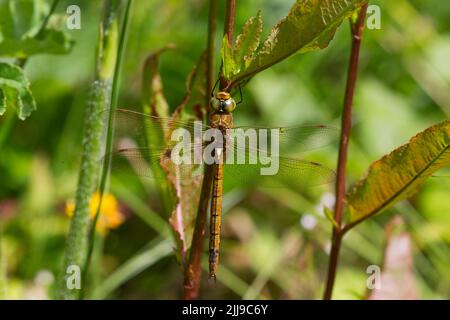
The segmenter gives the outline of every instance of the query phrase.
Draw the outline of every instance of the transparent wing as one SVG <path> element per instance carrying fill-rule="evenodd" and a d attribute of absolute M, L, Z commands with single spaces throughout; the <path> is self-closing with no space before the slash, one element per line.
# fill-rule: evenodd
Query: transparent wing
<path fill-rule="evenodd" d="M 235 141 L 239 139 L 241 141 L 245 138 L 251 137 L 254 135 L 258 136 L 260 141 L 266 140 L 269 147 L 273 144 L 274 139 L 278 139 L 280 150 L 280 154 L 290 154 L 299 153 L 327 146 L 336 141 L 339 134 L 339 129 L 331 126 L 319 125 L 309 125 L 305 126 L 285 127 L 271 127 L 267 128 L 263 127 L 255 127 L 245 126 L 236 127 L 233 131 Z M 261 147 L 259 142 L 257 147 L 251 145 L 251 149 L 256 149 Z"/>
<path fill-rule="evenodd" d="M 172 174 L 180 180 L 187 180 L 191 177 L 202 173 L 201 165 L 184 163 L 177 165 L 170 160 L 170 150 L 179 142 L 180 134 L 189 135 L 186 139 L 185 149 L 194 149 L 203 148 L 203 143 L 201 140 L 202 133 L 209 128 L 199 121 L 189 120 L 183 120 L 157 117 L 130 110 L 122 109 L 117 109 L 114 113 L 113 117 L 114 121 L 114 128 L 112 152 L 107 155 L 110 159 L 112 172 L 115 173 L 137 175 L 144 177 L 160 180 L 166 179 L 166 177 L 158 174 L 157 170 L 152 170 L 157 166 L 162 166 L 167 174 Z M 200 139 L 194 138 L 197 129 Z M 170 140 L 172 135 L 179 140 Z M 109 116 L 105 111 L 105 117 Z M 181 131 L 178 135 L 176 130 Z"/>
<path fill-rule="evenodd" d="M 199 122 L 169 119 L 146 115 L 138 112 L 118 108 L 114 115 L 114 130 L 113 151 L 110 155 L 112 170 L 157 179 L 164 179 L 164 176 L 155 176 L 151 169 L 156 165 L 164 167 L 166 172 L 173 175 L 176 179 L 186 180 L 203 173 L 203 159 L 207 154 L 206 150 L 211 141 L 203 141 L 203 135 L 210 127 Z M 267 181 L 269 186 L 277 186 L 280 180 L 287 178 L 292 179 L 301 179 L 304 185 L 318 185 L 331 182 L 334 178 L 334 172 L 330 169 L 317 163 L 282 155 L 309 150 L 327 145 L 338 135 L 338 129 L 320 125 L 285 128 L 239 127 L 229 136 L 225 137 L 224 142 L 227 158 L 224 170 L 225 178 L 244 182 L 250 179 L 262 178 Z M 173 139 L 177 129 L 187 136 L 182 145 L 182 150 L 174 150 L 181 140 Z M 228 162 L 229 155 L 235 155 L 235 162 Z M 249 161 L 256 157 L 257 163 Z M 278 145 L 277 149 L 272 147 Z M 256 138 L 256 142 L 251 142 Z"/>
<path fill-rule="evenodd" d="M 115 121 L 115 134 L 116 140 L 125 137 L 132 139 L 141 147 L 162 146 L 172 145 L 178 141 L 170 141 L 171 135 L 175 129 L 182 129 L 189 133 L 194 140 L 196 135 L 203 135 L 206 130 L 211 129 L 211 127 L 202 123 L 196 119 L 182 120 L 170 118 L 162 118 L 144 114 L 139 112 L 123 109 L 116 109 L 114 117 Z M 303 152 L 326 146 L 335 141 L 339 134 L 339 130 L 335 127 L 322 125 L 310 125 L 308 126 L 286 127 L 260 127 L 244 126 L 236 127 L 232 129 L 233 134 L 236 139 L 248 139 L 249 136 L 263 137 L 267 137 L 267 142 L 271 144 L 276 132 L 280 147 L 283 153 Z M 147 137 L 152 134 L 156 137 Z M 258 146 L 252 146 L 252 148 L 258 148 Z"/>
<path fill-rule="evenodd" d="M 229 162 L 224 164 L 224 178 L 231 184 L 242 182 L 246 182 L 246 184 L 256 183 L 262 187 L 283 187 L 287 183 L 292 182 L 305 187 L 311 187 L 330 183 L 335 180 L 335 172 L 331 169 L 321 164 L 311 161 L 301 159 L 279 156 L 273 156 L 270 154 L 262 154 L 262 157 L 257 159 L 256 163 L 252 161 L 240 164 L 235 161 L 233 163 Z M 251 159 L 254 155 L 252 151 L 247 151 L 247 159 Z"/>
<path fill-rule="evenodd" d="M 172 118 L 165 118 L 153 116 L 134 111 L 123 109 L 117 109 L 114 113 L 114 141 L 118 143 L 124 138 L 133 140 L 140 147 L 158 148 L 161 149 L 177 142 L 170 139 L 175 129 L 180 129 L 188 133 L 194 138 L 195 134 L 200 135 L 210 127 L 195 119 L 183 120 Z"/>
<path fill-rule="evenodd" d="M 111 167 L 113 172 L 119 172 L 122 174 L 130 174 L 161 181 L 165 180 L 167 175 L 172 175 L 172 180 L 183 180 L 187 181 L 203 174 L 203 163 L 185 162 L 181 163 L 175 162 L 171 159 L 169 148 L 165 152 L 152 150 L 145 148 L 124 148 L 111 154 Z M 152 170 L 156 166 L 161 166 L 164 170 L 166 175 L 158 175 L 158 171 Z"/>

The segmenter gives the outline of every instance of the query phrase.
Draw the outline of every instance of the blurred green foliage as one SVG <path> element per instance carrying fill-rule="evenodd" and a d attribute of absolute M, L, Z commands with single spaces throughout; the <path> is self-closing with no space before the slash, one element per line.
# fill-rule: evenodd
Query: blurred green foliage
<path fill-rule="evenodd" d="M 82 29 L 67 31 L 77 41 L 70 54 L 62 56 L 32 56 L 25 69 L 39 109 L 27 120 L 16 122 L 0 149 L 0 217 L 2 225 L 2 261 L 6 269 L 6 298 L 47 298 L 53 281 L 60 271 L 69 221 L 64 212 L 65 202 L 74 197 L 81 153 L 81 128 L 87 89 L 93 77 L 96 35 L 101 9 L 98 1 L 76 0 L 82 11 Z M 366 30 L 362 46 L 360 74 L 354 107 L 354 127 L 349 151 L 348 178 L 350 185 L 362 176 L 370 163 L 403 143 L 416 133 L 448 117 L 450 113 L 450 21 L 450 3 L 434 0 L 425 1 L 411 0 L 385 1 L 373 0 L 381 8 L 382 30 Z M 253 185 L 225 186 L 222 255 L 217 285 L 205 284 L 200 293 L 204 298 L 260 298 L 289 299 L 320 298 L 324 285 L 331 228 L 320 204 L 332 202 L 332 185 L 302 191 L 293 183 L 290 188 L 266 190 Z M 127 299 L 140 298 L 151 299 L 180 298 L 183 277 L 174 255 L 169 249 L 167 226 L 162 218 L 160 199 L 156 198 L 152 185 L 137 178 L 111 177 L 110 189 L 120 202 L 127 219 L 121 227 L 108 233 L 96 252 L 91 278 L 94 297 Z M 392 215 L 402 215 L 413 241 L 414 275 L 422 298 L 450 298 L 450 179 L 436 176 L 428 180 L 413 198 L 362 224 L 345 236 L 334 298 L 360 298 L 366 290 L 367 265 L 382 265 L 385 241 L 383 228 Z M 244 102 L 235 112 L 235 123 L 249 125 L 299 125 L 309 123 L 320 123 L 339 126 L 349 51 L 349 27 L 344 22 L 327 49 L 294 57 L 257 75 L 244 89 Z M 125 56 L 119 106 L 140 111 L 142 67 L 147 55 L 170 42 L 177 44 L 177 48 L 162 55 L 160 68 L 169 105 L 176 106 L 184 96 L 186 77 L 206 45 L 208 1 L 157 0 L 153 1 L 135 1 Z M 236 30 L 260 8 L 264 21 L 263 38 L 272 26 L 289 11 L 293 1 L 248 0 L 237 4 Z M 314 153 L 314 158 L 334 168 L 337 156 L 337 144 Z M 72 0 L 59 3 L 56 13 L 63 13 Z M 222 36 L 217 30 L 217 64 Z M 220 6 L 219 27 L 223 24 L 224 9 Z M 0 119 L 0 131 L 7 120 L 7 114 Z"/>

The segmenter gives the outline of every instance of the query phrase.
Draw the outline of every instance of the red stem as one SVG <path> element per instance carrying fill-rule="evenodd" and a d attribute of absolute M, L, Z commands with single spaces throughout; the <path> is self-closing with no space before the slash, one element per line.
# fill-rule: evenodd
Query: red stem
<path fill-rule="evenodd" d="M 236 4 L 235 0 L 227 0 L 226 3 L 226 11 L 225 18 L 224 31 L 224 35 L 227 35 L 228 41 L 230 45 L 233 45 L 233 40 L 234 24 L 235 20 Z M 229 83 L 224 79 L 221 76 L 220 83 L 220 89 L 230 90 L 229 89 L 230 83 Z"/>
<path fill-rule="evenodd" d="M 348 146 L 351 130 L 352 107 L 354 94 L 358 73 L 358 67 L 361 39 L 364 29 L 366 12 L 368 4 L 366 4 L 361 7 L 358 19 L 355 24 L 351 22 L 352 43 L 352 47 L 348 72 L 341 127 L 341 135 L 338 162 L 337 177 L 335 189 L 336 199 L 334 218 L 337 224 L 337 228 L 333 226 L 332 239 L 332 244 L 328 269 L 327 280 L 323 298 L 327 300 L 331 299 L 339 257 L 339 253 L 342 241 L 342 217 L 345 203 L 346 179 L 346 167 L 348 151 Z"/>
<path fill-rule="evenodd" d="M 226 5 L 226 12 L 224 30 L 224 35 L 226 34 L 228 38 L 228 42 L 232 45 L 233 39 L 235 13 L 236 7 L 235 0 L 227 0 Z"/>
<path fill-rule="evenodd" d="M 203 253 L 204 240 L 206 232 L 206 228 L 208 207 L 211 190 L 213 174 L 212 166 L 207 166 L 206 168 L 202 186 L 200 201 L 198 209 L 196 223 L 193 236 L 189 260 L 189 262 L 185 269 L 184 288 L 184 293 L 183 298 L 186 300 L 198 299 L 202 269 L 201 268 L 201 260 Z"/>

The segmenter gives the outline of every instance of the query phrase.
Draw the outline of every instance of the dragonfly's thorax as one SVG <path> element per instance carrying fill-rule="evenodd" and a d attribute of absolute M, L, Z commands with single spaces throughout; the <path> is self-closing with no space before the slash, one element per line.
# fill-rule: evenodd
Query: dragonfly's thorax
<path fill-rule="evenodd" d="M 233 117 L 231 113 L 224 112 L 222 111 L 216 111 L 212 113 L 211 113 L 209 117 L 210 125 L 211 127 L 216 128 L 222 131 L 233 128 Z"/>

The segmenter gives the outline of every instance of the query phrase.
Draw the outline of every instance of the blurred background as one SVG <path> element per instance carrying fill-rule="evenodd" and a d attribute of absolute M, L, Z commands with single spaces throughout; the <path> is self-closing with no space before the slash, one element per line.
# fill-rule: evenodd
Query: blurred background
<path fill-rule="evenodd" d="M 66 214 L 77 185 L 81 146 L 80 141 L 87 92 L 93 77 L 97 26 L 101 12 L 100 1 L 76 0 L 82 11 L 82 29 L 69 31 L 76 42 L 71 54 L 61 56 L 44 55 L 31 58 L 25 70 L 30 79 L 38 108 L 26 121 L 17 120 L 0 146 L 0 204 L 2 275 L 0 290 L 3 298 L 45 299 L 52 297 L 52 286 L 61 269 L 70 217 Z M 358 180 L 371 163 L 431 125 L 449 117 L 450 108 L 450 2 L 435 0 L 398 0 L 394 1 L 369 1 L 381 7 L 381 30 L 366 30 L 362 47 L 359 79 L 355 98 L 354 125 L 349 153 L 348 174 L 349 185 Z M 241 186 L 225 187 L 222 251 L 217 285 L 204 281 L 200 297 L 212 299 L 317 299 L 321 297 L 325 280 L 331 229 L 330 223 L 323 214 L 323 205 L 333 206 L 333 184 L 305 190 L 296 187 L 294 182 L 289 188 L 265 190 L 244 182 Z M 160 202 L 136 179 L 113 179 L 110 186 L 109 216 L 104 219 L 105 226 L 94 253 L 89 298 L 142 299 L 180 299 L 183 278 L 173 250 L 166 217 L 159 215 Z M 362 224 L 347 234 L 343 245 L 334 296 L 339 299 L 360 299 L 367 296 L 367 266 L 387 263 L 385 228 L 394 216 L 402 217 L 402 231 L 409 239 L 407 248 L 398 249 L 409 257 L 402 267 L 412 288 L 408 297 L 427 299 L 450 299 L 450 178 L 435 177 L 428 180 L 413 198 Z M 284 126 L 308 124 L 325 124 L 339 127 L 350 44 L 349 25 L 344 23 L 326 50 L 294 56 L 256 76 L 243 90 L 244 101 L 234 113 L 236 124 Z M 175 43 L 178 48 L 162 55 L 160 70 L 164 84 L 164 93 L 173 109 L 184 96 L 186 78 L 206 45 L 208 0 L 134 1 L 124 62 L 119 106 L 140 111 L 142 67 L 147 55 L 168 43 Z M 237 4 L 236 31 L 261 8 L 264 22 L 264 34 L 290 10 L 293 0 L 248 0 Z M 337 147 L 336 143 L 314 153 L 314 158 L 332 168 L 336 167 Z M 220 43 L 224 12 L 223 2 L 219 1 L 217 49 Z M 62 1 L 55 12 L 62 14 L 73 1 Z M 0 128 L 8 116 L 16 116 L 8 111 L 0 120 Z"/>

